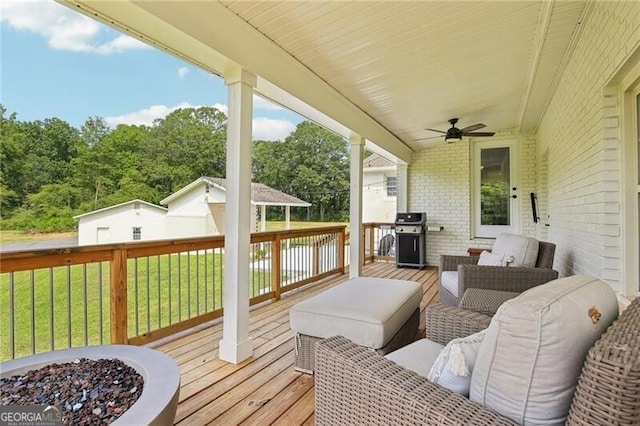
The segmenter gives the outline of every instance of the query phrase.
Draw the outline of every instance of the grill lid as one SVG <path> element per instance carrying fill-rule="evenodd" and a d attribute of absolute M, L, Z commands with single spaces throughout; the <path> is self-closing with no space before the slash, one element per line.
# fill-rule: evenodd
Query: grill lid
<path fill-rule="evenodd" d="M 426 222 L 426 212 L 413 212 L 411 213 L 397 213 L 395 223 L 397 225 L 424 225 Z"/>

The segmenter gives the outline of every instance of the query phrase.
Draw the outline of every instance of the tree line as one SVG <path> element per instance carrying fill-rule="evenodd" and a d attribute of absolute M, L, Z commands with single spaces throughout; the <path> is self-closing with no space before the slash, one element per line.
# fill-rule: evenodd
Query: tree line
<path fill-rule="evenodd" d="M 156 204 L 165 197 L 201 176 L 226 177 L 226 114 L 212 107 L 188 108 L 175 110 L 163 118 L 155 120 L 151 126 L 121 124 L 112 129 L 101 117 L 89 117 L 79 130 L 59 118 L 20 122 L 16 113 L 9 114 L 4 106 L 0 105 L 0 202 L 2 229 L 24 229 L 44 232 L 70 230 L 76 227 L 73 216 L 138 198 Z M 343 138 L 309 121 L 302 121 L 284 141 L 253 141 L 252 180 L 264 184 L 312 203 L 309 209 L 291 210 L 294 219 L 325 220 L 343 220 L 348 217 L 349 195 L 349 164 L 347 143 Z M 279 211 L 271 211 L 270 215 L 278 215 Z"/>

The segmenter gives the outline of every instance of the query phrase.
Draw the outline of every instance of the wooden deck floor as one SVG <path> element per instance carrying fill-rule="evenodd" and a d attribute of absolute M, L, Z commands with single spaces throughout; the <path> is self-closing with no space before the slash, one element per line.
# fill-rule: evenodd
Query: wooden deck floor
<path fill-rule="evenodd" d="M 229 364 L 218 359 L 218 343 L 222 336 L 222 324 L 215 324 L 156 347 L 174 358 L 181 368 L 180 404 L 177 411 L 176 425 L 200 425 L 209 424 L 232 425 L 240 424 L 251 425 L 292 425 L 313 424 L 314 404 L 313 377 L 294 371 L 293 336 L 289 326 L 289 308 L 294 304 L 348 279 L 348 275 L 332 277 L 273 303 L 252 310 L 250 322 L 250 333 L 254 346 L 254 356 L 238 365 Z M 395 264 L 379 262 L 365 266 L 363 276 L 371 276 L 411 280 L 423 283 L 424 294 L 421 310 L 437 299 L 437 268 L 418 269 L 396 268 Z M 424 328 L 424 314 L 422 316 L 420 329 Z"/>

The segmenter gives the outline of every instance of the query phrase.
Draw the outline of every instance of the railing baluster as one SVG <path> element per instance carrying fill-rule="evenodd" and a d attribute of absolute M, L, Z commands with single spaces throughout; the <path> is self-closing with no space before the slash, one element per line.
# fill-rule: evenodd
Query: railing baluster
<path fill-rule="evenodd" d="M 196 314 L 199 315 L 200 313 L 200 253 L 198 249 L 196 252 Z"/>
<path fill-rule="evenodd" d="M 99 313 L 99 324 L 100 344 L 104 344 L 104 340 L 103 335 L 104 335 L 103 312 L 103 273 L 102 262 L 98 262 L 98 280 L 99 292 L 98 303 L 99 309 L 98 307 Z"/>
<path fill-rule="evenodd" d="M 156 256 L 156 263 L 157 281 L 158 303 L 158 325 L 160 329 L 162 326 L 162 311 L 161 306 L 162 308 L 161 293 L 161 287 L 162 287 L 160 278 L 161 274 L 160 259 L 160 255 Z"/>
<path fill-rule="evenodd" d="M 135 323 L 135 334 L 139 336 L 139 300 L 138 277 L 138 257 L 134 261 L 134 301 Z"/>
<path fill-rule="evenodd" d="M 15 323 L 14 294 L 14 284 L 15 286 L 14 277 L 14 273 L 11 271 L 9 279 L 9 338 L 9 350 L 11 358 L 15 358 Z"/>
<path fill-rule="evenodd" d="M 54 298 L 53 293 L 54 295 L 53 282 L 53 268 L 49 268 L 49 295 L 50 317 L 50 346 L 51 350 L 55 350 L 55 335 L 54 314 Z"/>
<path fill-rule="evenodd" d="M 172 266 L 171 268 L 172 258 L 173 254 L 169 253 L 168 256 L 168 312 L 168 318 L 169 324 L 173 324 L 172 319 Z"/>
<path fill-rule="evenodd" d="M 181 322 L 182 320 L 182 292 L 181 267 L 181 263 L 182 253 L 177 253 L 178 259 L 178 321 Z"/>
<path fill-rule="evenodd" d="M 84 312 L 84 344 L 85 346 L 89 344 L 88 341 L 88 307 L 87 284 L 87 264 L 83 264 L 82 268 L 83 273 L 82 274 L 83 290 Z"/>
<path fill-rule="evenodd" d="M 187 318 L 191 318 L 191 308 L 192 310 L 191 301 L 191 254 L 189 250 L 187 253 Z"/>
<path fill-rule="evenodd" d="M 31 313 L 30 311 L 31 317 L 31 353 L 34 354 L 36 353 L 36 342 L 35 329 L 36 331 L 35 322 L 35 271 L 31 269 L 30 274 L 30 307 Z"/>
<path fill-rule="evenodd" d="M 204 254 L 204 308 L 205 312 L 208 312 L 208 266 L 207 268 L 208 262 L 208 249 L 205 249 Z"/>
<path fill-rule="evenodd" d="M 71 267 L 67 265 L 66 269 L 67 289 L 67 333 L 68 347 L 71 348 L 72 346 L 72 336 L 71 305 L 72 307 L 71 300 Z"/>
<path fill-rule="evenodd" d="M 145 256 L 146 264 L 146 317 L 147 331 L 151 331 L 150 300 L 151 302 L 150 287 L 150 258 Z"/>

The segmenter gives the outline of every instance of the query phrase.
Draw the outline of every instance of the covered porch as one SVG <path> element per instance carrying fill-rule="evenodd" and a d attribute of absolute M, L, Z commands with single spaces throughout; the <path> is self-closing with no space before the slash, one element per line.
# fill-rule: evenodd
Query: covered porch
<path fill-rule="evenodd" d="M 179 425 L 230 424 L 287 425 L 314 424 L 314 377 L 294 371 L 294 349 L 293 334 L 289 325 L 289 308 L 294 304 L 347 280 L 349 275 L 341 274 L 312 284 L 286 296 L 276 302 L 253 309 L 250 315 L 249 332 L 254 344 L 253 356 L 237 365 L 226 363 L 218 358 L 219 340 L 222 334 L 222 324 L 203 325 L 197 330 L 180 337 L 172 337 L 170 342 L 158 342 L 152 346 L 171 356 L 179 365 L 181 372 L 180 402 L 175 421 Z M 420 310 L 437 300 L 438 279 L 437 268 L 431 267 L 426 269 L 400 268 L 389 262 L 377 262 L 364 265 L 363 276 L 411 280 L 423 284 L 423 298 Z M 422 315 L 420 330 L 424 329 L 424 315 Z"/>

